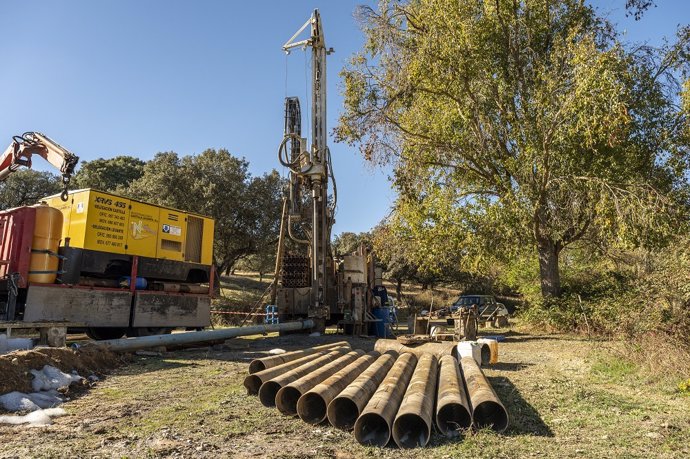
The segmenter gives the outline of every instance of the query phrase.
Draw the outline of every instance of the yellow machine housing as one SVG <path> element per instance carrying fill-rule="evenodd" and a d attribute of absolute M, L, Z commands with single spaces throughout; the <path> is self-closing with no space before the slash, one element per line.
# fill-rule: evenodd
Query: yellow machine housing
<path fill-rule="evenodd" d="M 196 263 L 208 266 L 212 264 L 214 222 L 211 218 L 162 206 L 158 206 L 92 189 L 84 189 L 70 192 L 68 202 L 63 202 L 58 194 L 43 199 L 50 207 L 60 210 L 63 215 L 62 238 L 59 245 L 98 251 Z"/>

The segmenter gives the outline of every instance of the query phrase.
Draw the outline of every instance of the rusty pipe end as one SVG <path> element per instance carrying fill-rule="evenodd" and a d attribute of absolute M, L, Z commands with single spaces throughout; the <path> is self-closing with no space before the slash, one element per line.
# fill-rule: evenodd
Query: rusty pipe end
<path fill-rule="evenodd" d="M 302 394 L 297 388 L 289 386 L 285 386 L 278 391 L 275 397 L 275 403 L 279 411 L 284 415 L 293 416 L 297 414 L 297 404 Z"/>
<path fill-rule="evenodd" d="M 362 445 L 384 447 L 389 443 L 391 436 L 390 426 L 382 416 L 376 413 L 365 413 L 359 417 L 355 423 L 354 430 L 354 434 L 357 441 Z"/>
<path fill-rule="evenodd" d="M 256 359 L 256 360 L 251 361 L 249 367 L 249 373 L 252 374 L 262 371 L 266 369 L 265 364 L 260 360 Z"/>
<path fill-rule="evenodd" d="M 449 403 L 439 409 L 436 418 L 438 430 L 444 435 L 450 438 L 459 437 L 460 435 L 460 430 L 469 428 L 472 424 L 472 420 L 471 415 L 465 406 L 459 403 Z"/>
<path fill-rule="evenodd" d="M 421 416 L 411 413 L 407 413 L 396 418 L 393 425 L 392 434 L 394 440 L 397 445 L 402 448 L 412 448 L 425 446 L 429 441 L 431 434 L 431 426 L 427 424 Z"/>
<path fill-rule="evenodd" d="M 473 420 L 475 427 L 479 429 L 489 427 L 498 433 L 505 431 L 508 425 L 508 414 L 504 407 L 499 403 L 490 400 L 479 403 L 473 410 Z"/>
<path fill-rule="evenodd" d="M 352 430 L 357 419 L 360 413 L 358 406 L 353 400 L 345 397 L 338 397 L 331 401 L 328 406 L 327 411 L 327 416 L 331 425 L 342 430 Z"/>
<path fill-rule="evenodd" d="M 275 406 L 276 402 L 276 396 L 278 392 L 281 388 L 280 384 L 273 381 L 268 381 L 262 384 L 258 392 L 259 398 L 262 404 L 267 407 L 271 407 Z"/>
<path fill-rule="evenodd" d="M 321 395 L 312 392 L 308 392 L 301 396 L 297 403 L 297 413 L 300 418 L 303 421 L 309 424 L 318 424 L 324 421 L 327 416 L 327 406 L 325 401 Z"/>
<path fill-rule="evenodd" d="M 258 395 L 262 382 L 258 376 L 254 375 L 250 375 L 245 378 L 243 384 L 247 391 L 248 395 Z"/>

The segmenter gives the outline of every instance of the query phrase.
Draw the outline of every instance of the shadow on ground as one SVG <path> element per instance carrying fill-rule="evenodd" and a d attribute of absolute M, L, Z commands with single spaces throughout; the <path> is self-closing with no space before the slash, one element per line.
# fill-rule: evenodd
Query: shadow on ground
<path fill-rule="evenodd" d="M 491 384 L 509 413 L 509 427 L 505 434 L 509 436 L 526 435 L 549 437 L 554 437 L 553 432 L 544 422 L 538 412 L 529 402 L 524 399 L 519 391 L 508 378 L 500 376 L 488 378 Z"/>
<path fill-rule="evenodd" d="M 517 362 L 499 362 L 494 364 L 491 364 L 489 368 L 493 370 L 506 371 L 519 371 L 535 364 L 531 363 Z"/>

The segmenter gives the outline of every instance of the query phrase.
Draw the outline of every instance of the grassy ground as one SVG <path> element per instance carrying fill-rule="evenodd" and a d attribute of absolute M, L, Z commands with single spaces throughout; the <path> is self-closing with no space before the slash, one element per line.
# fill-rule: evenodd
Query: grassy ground
<path fill-rule="evenodd" d="M 355 442 L 352 435 L 325 425 L 314 427 L 262 406 L 257 398 L 246 396 L 242 383 L 250 359 L 273 347 L 292 349 L 341 338 L 294 336 L 264 339 L 257 337 L 235 339 L 222 348 L 172 352 L 156 357 L 136 357 L 132 364 L 119 368 L 89 393 L 64 405 L 69 414 L 39 431 L 14 427 L 0 427 L 0 457 L 285 457 L 365 457 L 410 458 L 423 456 L 434 458 L 466 457 L 688 457 L 690 453 L 690 397 L 677 394 L 671 381 L 640 373 L 636 367 L 611 356 L 610 343 L 595 342 L 564 335 L 538 336 L 513 332 L 500 347 L 500 362 L 485 371 L 510 413 L 511 425 L 504 436 L 489 432 L 469 433 L 460 441 L 450 442 L 435 435 L 423 453 L 419 450 L 400 451 L 394 448 L 364 448 Z M 357 339 L 352 346 L 370 350 L 374 341 Z"/>
<path fill-rule="evenodd" d="M 132 362 L 115 370 L 94 389 L 63 405 L 69 415 L 57 419 L 54 425 L 37 430 L 0 425 L 0 457 L 265 457 L 288 458 L 321 457 L 348 458 L 371 457 L 395 458 L 514 457 L 690 457 L 690 396 L 682 396 L 676 389 L 677 381 L 639 368 L 625 359 L 625 350 L 615 342 L 594 341 L 568 335 L 535 335 L 524 329 L 514 328 L 500 347 L 499 363 L 484 370 L 511 415 L 510 428 L 501 436 L 489 431 L 469 432 L 459 441 L 450 441 L 435 435 L 427 449 L 402 451 L 395 448 L 365 448 L 356 443 L 352 435 L 325 425 L 314 427 L 262 406 L 257 398 L 246 396 L 242 383 L 250 360 L 275 347 L 290 350 L 342 339 L 331 335 L 313 338 L 300 335 L 238 338 L 220 347 L 164 353 L 160 356 L 135 356 Z M 258 300 L 272 279 L 261 282 L 254 276 L 242 274 L 223 279 L 223 308 L 248 311 Z M 429 303 L 433 293 L 406 285 L 404 292 L 418 304 Z M 445 303 L 457 296 L 457 291 L 434 290 L 434 302 Z M 355 338 L 352 345 L 369 351 L 375 341 Z"/>

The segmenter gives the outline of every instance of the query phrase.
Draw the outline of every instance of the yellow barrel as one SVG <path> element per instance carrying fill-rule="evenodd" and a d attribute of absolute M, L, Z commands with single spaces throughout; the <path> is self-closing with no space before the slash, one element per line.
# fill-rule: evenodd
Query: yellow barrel
<path fill-rule="evenodd" d="M 63 224 L 63 216 L 61 211 L 44 204 L 33 206 L 36 210 L 35 226 L 32 243 L 32 252 L 30 260 L 29 274 L 28 281 L 34 283 L 54 283 L 57 275 L 59 260 L 57 255 Z"/>

